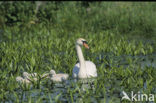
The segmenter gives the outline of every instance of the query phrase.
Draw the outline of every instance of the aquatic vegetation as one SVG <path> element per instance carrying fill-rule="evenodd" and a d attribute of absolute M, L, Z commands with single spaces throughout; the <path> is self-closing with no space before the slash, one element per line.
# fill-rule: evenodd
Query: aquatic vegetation
<path fill-rule="evenodd" d="M 93 86 L 92 89 L 86 89 L 85 93 L 81 90 L 83 84 L 80 83 L 72 84 L 72 80 L 69 84 L 64 84 L 66 89 L 62 90 L 58 90 L 56 86 L 52 84 L 46 79 L 35 84 L 31 87 L 25 87 L 24 85 L 19 88 L 19 84 L 16 84 L 15 78 L 23 72 L 26 71 L 30 73 L 35 72 L 41 74 L 45 73 L 53 68 L 57 72 L 61 72 L 68 73 L 71 78 L 72 76 L 72 69 L 78 58 L 76 58 L 76 54 L 74 45 L 77 35 L 71 37 L 65 36 L 62 38 L 56 37 L 57 33 L 52 30 L 46 29 L 47 34 L 43 28 L 39 31 L 35 31 L 36 36 L 31 37 L 27 36 L 27 32 L 21 33 L 21 36 L 25 34 L 24 37 L 15 41 L 2 42 L 0 45 L 1 49 L 0 53 L 1 55 L 1 66 L 0 75 L 2 79 L 0 84 L 1 90 L 0 98 L 4 101 L 9 101 L 7 97 L 11 92 L 13 97 L 9 100 L 16 101 L 23 101 L 23 99 L 26 101 L 34 101 L 33 97 L 33 93 L 29 98 L 28 94 L 24 97 L 18 97 L 23 90 L 24 93 L 25 89 L 28 93 L 32 89 L 37 89 L 36 95 L 38 97 L 34 100 L 43 101 L 68 101 L 72 102 L 77 101 L 107 101 L 105 100 L 109 94 L 112 98 L 116 97 L 119 101 L 119 95 L 122 90 L 129 91 L 135 90 L 136 91 L 140 89 L 147 93 L 155 93 L 154 89 L 155 87 L 155 67 L 147 66 L 141 67 L 141 63 L 145 61 L 144 56 L 153 55 L 154 51 L 154 47 L 149 43 L 145 45 L 140 41 L 130 40 L 125 36 L 117 36 L 113 33 L 109 31 L 103 31 L 91 37 L 92 33 L 88 33 L 88 44 L 93 48 L 84 52 L 86 59 L 93 61 L 96 64 L 99 77 L 91 85 Z M 60 93 L 61 94 L 54 94 L 55 90 Z M 40 90 L 44 94 L 37 94 Z M 113 101 L 115 100 L 110 98 L 109 101 Z M 93 94 L 95 96 L 93 100 L 92 98 Z M 81 36 L 87 36 L 82 34 Z M 144 88 L 146 84 L 146 89 Z M 69 97 L 65 100 L 63 99 Z"/>

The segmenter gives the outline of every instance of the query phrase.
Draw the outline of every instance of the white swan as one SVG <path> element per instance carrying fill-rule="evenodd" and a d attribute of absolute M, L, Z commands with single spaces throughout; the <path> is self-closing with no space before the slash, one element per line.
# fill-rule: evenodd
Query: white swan
<path fill-rule="evenodd" d="M 93 62 L 89 61 L 85 61 L 84 57 L 83 56 L 82 49 L 81 51 L 81 46 L 83 46 L 88 49 L 89 49 L 88 45 L 86 40 L 82 38 L 78 38 L 80 39 L 77 39 L 76 44 L 76 48 L 79 61 L 80 62 L 76 64 L 73 69 L 73 77 L 76 78 L 86 78 L 97 77 L 97 73 L 96 66 Z"/>
<path fill-rule="evenodd" d="M 50 71 L 49 75 L 51 80 L 55 82 L 61 82 L 68 79 L 69 75 L 67 74 L 62 73 L 56 74 L 54 70 L 50 70 Z"/>

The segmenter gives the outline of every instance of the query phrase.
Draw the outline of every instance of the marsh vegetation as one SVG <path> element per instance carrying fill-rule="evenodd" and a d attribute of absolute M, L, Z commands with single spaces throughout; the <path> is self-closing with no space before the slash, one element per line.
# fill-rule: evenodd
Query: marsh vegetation
<path fill-rule="evenodd" d="M 40 5 L 36 10 L 36 2 L 21 2 L 15 1 L 13 2 L 1 2 L 0 5 L 0 80 L 0 101 L 3 102 L 15 103 L 24 102 L 34 102 L 38 103 L 47 102 L 79 102 L 89 103 L 93 102 L 98 103 L 120 103 L 122 95 L 121 93 L 124 89 L 128 94 L 132 91 L 136 92 L 140 91 L 141 93 L 152 94 L 156 94 L 156 56 L 155 51 L 156 46 L 155 42 L 156 32 L 156 2 L 79 2 L 47 2 L 43 5 Z M 83 49 L 85 59 L 92 61 L 96 64 L 98 76 L 93 82 L 84 83 L 78 80 L 75 82 L 72 77 L 72 69 L 78 60 L 75 48 L 75 40 L 81 36 L 87 40 L 90 47 L 90 50 Z M 19 85 L 16 81 L 16 77 L 21 75 L 25 71 L 31 73 L 35 72 L 39 74 L 42 74 L 52 69 L 54 69 L 57 73 L 61 72 L 69 74 L 69 80 L 63 83 L 55 83 L 51 82 L 46 79 L 40 80 L 30 85 L 24 85 L 26 84 Z M 123 99 L 122 103 L 128 103 L 129 101 Z"/>

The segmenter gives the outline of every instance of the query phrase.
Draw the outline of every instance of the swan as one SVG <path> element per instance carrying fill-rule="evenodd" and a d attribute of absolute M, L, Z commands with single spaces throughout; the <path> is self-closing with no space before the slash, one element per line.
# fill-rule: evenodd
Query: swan
<path fill-rule="evenodd" d="M 77 54 L 79 61 L 80 62 L 76 64 L 73 69 L 73 77 L 76 78 L 86 78 L 97 77 L 97 73 L 96 66 L 93 62 L 89 61 L 85 61 L 81 48 L 81 46 L 83 46 L 88 49 L 89 49 L 89 47 L 86 40 L 82 38 L 78 38 L 80 39 L 77 39 L 76 44 L 76 48 Z"/>
<path fill-rule="evenodd" d="M 57 82 L 61 82 L 68 79 L 69 75 L 67 74 L 62 73 L 56 74 L 57 73 L 53 70 L 50 70 L 49 77 L 52 81 Z"/>

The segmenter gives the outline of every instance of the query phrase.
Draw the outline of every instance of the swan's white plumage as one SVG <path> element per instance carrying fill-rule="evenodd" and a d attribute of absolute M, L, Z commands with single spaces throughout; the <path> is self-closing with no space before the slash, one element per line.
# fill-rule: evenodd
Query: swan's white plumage
<path fill-rule="evenodd" d="M 76 64 L 73 69 L 73 77 L 76 78 L 86 78 L 97 77 L 97 73 L 96 66 L 93 62 L 89 61 L 85 61 L 84 57 L 83 56 L 82 49 L 81 51 L 81 46 L 83 46 L 88 49 L 89 49 L 89 45 L 88 47 L 87 42 L 85 39 L 81 38 L 78 38 L 80 39 L 77 39 L 76 44 L 76 48 L 77 54 L 79 61 L 80 62 Z"/>
<path fill-rule="evenodd" d="M 86 72 L 87 70 L 86 74 L 88 78 L 93 77 L 97 77 L 97 73 L 96 66 L 93 62 L 89 61 L 85 61 L 86 67 Z M 80 67 L 80 63 L 78 63 L 74 66 L 73 71 L 73 76 L 74 78 L 78 77 L 78 75 Z"/>

